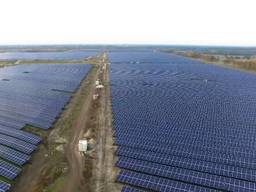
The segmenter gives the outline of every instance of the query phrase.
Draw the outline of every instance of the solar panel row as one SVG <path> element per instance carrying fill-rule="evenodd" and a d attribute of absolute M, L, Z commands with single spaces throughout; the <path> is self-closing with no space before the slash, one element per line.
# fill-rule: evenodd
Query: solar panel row
<path fill-rule="evenodd" d="M 254 182 L 250 182 L 221 176 L 217 176 L 212 174 L 204 173 L 187 169 L 163 165 L 156 163 L 147 162 L 129 158 L 123 157 L 120 157 L 116 165 L 121 168 L 135 171 L 166 178 L 176 180 L 182 181 L 187 183 L 194 184 L 206 187 L 230 191 L 247 191 L 251 189 L 255 189 L 256 185 Z"/>
<path fill-rule="evenodd" d="M 9 190 L 11 186 L 11 185 L 3 181 L 0 181 L 0 192 L 5 192 Z"/>
<path fill-rule="evenodd" d="M 182 157 L 178 156 L 163 154 L 161 153 L 142 150 L 137 149 L 123 146 L 119 147 L 118 148 L 116 154 L 119 156 L 128 157 L 140 160 L 152 162 L 175 167 L 185 168 L 190 170 L 217 175 L 222 176 L 234 178 L 249 181 L 256 182 L 256 170 L 254 169 L 248 169 L 221 164 L 192 159 Z"/>
<path fill-rule="evenodd" d="M 11 180 L 15 178 L 21 171 L 21 168 L 18 167 L 10 163 L 6 162 L 2 160 L 0 160 L 0 175 L 7 178 Z"/>
<path fill-rule="evenodd" d="M 66 51 L 55 51 L 51 52 L 47 51 L 43 52 L 36 52 L 30 51 L 26 52 L 21 51 L 13 52 L 14 51 L 8 52 L 1 52 L 0 55 L 0 60 L 74 60 L 81 59 L 94 55 L 98 54 L 98 50 L 70 50 Z"/>
<path fill-rule="evenodd" d="M 220 151 L 215 150 L 204 149 L 189 147 L 185 147 L 182 145 L 175 146 L 169 145 L 165 145 L 159 142 L 157 146 L 152 145 L 153 141 L 148 141 L 144 139 L 138 140 L 137 140 L 133 138 L 121 137 L 117 137 L 115 143 L 116 145 L 130 146 L 130 147 L 142 149 L 150 151 L 159 152 L 166 154 L 172 155 L 181 156 L 188 158 L 196 159 L 201 160 L 212 162 L 225 164 L 233 166 L 237 166 L 247 168 L 255 169 L 256 167 L 256 163 L 254 160 L 253 156 L 249 157 L 249 156 L 244 157 L 237 153 L 236 154 L 228 153 L 229 152 L 224 153 L 220 153 Z"/>
<path fill-rule="evenodd" d="M 0 81 L 0 88 L 4 90 L 4 91 L 0 93 L 0 100 L 2 101 L 0 107 L 0 121 L 4 125 L 19 127 L 25 124 L 29 124 L 46 129 L 50 127 L 60 113 L 62 108 L 68 101 L 72 93 L 76 90 L 84 76 L 90 70 L 90 65 L 82 65 L 76 64 L 72 65 L 66 64 L 55 64 L 50 66 L 46 64 L 42 65 L 19 65 L 17 66 L 4 68 L 0 70 L 0 79 L 8 79 L 8 81 Z"/>
<path fill-rule="evenodd" d="M 137 186 L 156 191 L 166 192 L 175 191 L 195 191 L 199 192 L 214 191 L 210 189 L 198 186 L 180 182 L 179 181 L 171 180 L 141 173 L 125 170 L 121 170 L 120 174 L 118 176 L 117 180 L 122 183 L 133 185 Z"/>
<path fill-rule="evenodd" d="M 126 186 L 125 185 L 122 189 L 122 192 L 143 192 L 143 190 L 138 189 Z"/>
<path fill-rule="evenodd" d="M 116 153 L 119 157 L 117 164 L 122 170 L 118 178 L 120 182 L 147 190 L 160 191 L 185 191 L 189 190 L 202 191 L 222 190 L 227 191 L 256 191 L 256 173 L 255 154 L 256 119 L 255 115 L 256 101 L 256 76 L 252 74 L 211 65 L 179 56 L 150 51 L 133 52 L 109 52 L 110 64 L 110 72 L 113 118 L 115 144 L 119 146 Z"/>
<path fill-rule="evenodd" d="M 0 68 L 0 89 L 2 90 L 0 94 L 0 176 L 13 180 L 21 171 L 20 167 L 30 159 L 30 155 L 37 147 L 36 145 L 43 139 L 38 136 L 21 130 L 25 125 L 29 124 L 43 129 L 47 129 L 51 127 L 67 102 L 68 102 L 72 94 L 78 87 L 83 79 L 89 71 L 91 66 L 90 65 L 72 64 L 55 64 L 51 65 L 45 64 L 29 64 L 27 65 L 19 65 L 8 67 Z M 0 180 L 0 191 L 8 191 L 11 185 Z"/>
<path fill-rule="evenodd" d="M 21 139 L 19 140 L 26 141 L 28 143 L 34 144 L 34 145 L 38 144 L 41 140 L 42 139 L 38 136 L 24 131 L 20 130 L 13 129 L 7 126 L 0 125 L 0 134 L 5 135 L 12 136 L 10 137 Z"/>

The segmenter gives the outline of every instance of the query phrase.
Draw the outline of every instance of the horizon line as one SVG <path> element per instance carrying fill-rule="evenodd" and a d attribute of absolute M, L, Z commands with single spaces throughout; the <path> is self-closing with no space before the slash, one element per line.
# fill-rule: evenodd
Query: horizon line
<path fill-rule="evenodd" d="M 145 43 L 143 44 L 142 42 L 141 44 L 135 43 L 101 43 L 103 44 L 95 43 L 96 44 L 92 43 L 60 43 L 50 44 L 52 43 L 47 44 L 37 43 L 39 44 L 34 43 L 36 44 L 0 44 L 0 47 L 22 47 L 28 46 L 26 47 L 33 46 L 121 46 L 123 47 L 128 46 L 126 47 L 135 46 L 150 46 L 173 47 L 215 47 L 222 48 L 220 47 L 240 48 L 238 47 L 247 48 L 256 48 L 256 45 L 235 45 L 209 44 L 210 45 L 202 44 L 164 44 L 158 43 L 160 44 L 154 43 L 149 44 Z"/>

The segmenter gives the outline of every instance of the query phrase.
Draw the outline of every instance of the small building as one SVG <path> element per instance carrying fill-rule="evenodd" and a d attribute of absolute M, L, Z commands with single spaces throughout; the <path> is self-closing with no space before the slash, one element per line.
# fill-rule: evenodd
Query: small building
<path fill-rule="evenodd" d="M 87 140 L 83 139 L 84 140 L 79 140 L 78 148 L 79 152 L 86 152 L 87 150 L 88 144 Z"/>
<path fill-rule="evenodd" d="M 93 100 L 96 100 L 99 96 L 99 94 L 94 94 L 93 96 Z"/>
<path fill-rule="evenodd" d="M 96 89 L 101 89 L 105 87 L 102 85 L 98 85 L 97 84 Z"/>

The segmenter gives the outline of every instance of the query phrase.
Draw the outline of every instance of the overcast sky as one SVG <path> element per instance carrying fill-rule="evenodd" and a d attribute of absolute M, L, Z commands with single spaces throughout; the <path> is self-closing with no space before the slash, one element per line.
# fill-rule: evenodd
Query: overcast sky
<path fill-rule="evenodd" d="M 207 45 L 233 45 L 256 46 L 256 0 L 0 0 L 0 44 L 92 44 L 184 44 Z"/>

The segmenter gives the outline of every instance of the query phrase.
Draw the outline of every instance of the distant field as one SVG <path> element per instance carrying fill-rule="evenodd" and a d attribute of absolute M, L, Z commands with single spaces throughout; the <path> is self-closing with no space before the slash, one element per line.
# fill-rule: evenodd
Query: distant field
<path fill-rule="evenodd" d="M 183 48 L 175 48 L 167 49 L 163 50 L 166 52 L 175 53 L 176 54 L 201 60 L 205 62 L 215 63 L 231 67 L 239 68 L 245 70 L 252 71 L 256 71 L 256 48 L 233 48 L 225 47 L 221 48 L 207 47 L 194 47 L 192 48 L 187 47 Z"/>
<path fill-rule="evenodd" d="M 198 46 L 174 46 L 172 47 L 166 47 L 161 49 L 164 50 L 168 52 L 194 52 L 203 54 L 218 55 L 240 56 L 247 57 L 256 56 L 256 48 L 254 47 L 216 47 Z"/>
<path fill-rule="evenodd" d="M 203 53 L 191 52 L 181 52 L 177 54 L 179 54 L 184 56 L 202 60 L 206 62 L 215 63 L 216 63 L 227 66 L 232 67 L 238 68 L 250 71 L 256 71 L 256 60 L 255 56 L 248 57 L 246 56 L 241 56 L 223 55 L 216 55 Z"/>

